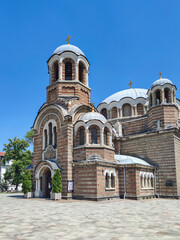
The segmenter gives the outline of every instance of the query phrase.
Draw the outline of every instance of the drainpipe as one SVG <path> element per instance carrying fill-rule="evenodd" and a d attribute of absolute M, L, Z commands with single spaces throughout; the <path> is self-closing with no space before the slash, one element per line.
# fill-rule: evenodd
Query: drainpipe
<path fill-rule="evenodd" d="M 125 165 L 123 166 L 124 172 L 124 200 L 126 197 L 126 176 Z"/>
<path fill-rule="evenodd" d="M 159 198 L 159 194 L 157 192 L 156 179 L 156 169 L 155 167 L 154 174 L 154 181 L 155 193 L 155 197 L 156 195 L 158 199 Z"/>

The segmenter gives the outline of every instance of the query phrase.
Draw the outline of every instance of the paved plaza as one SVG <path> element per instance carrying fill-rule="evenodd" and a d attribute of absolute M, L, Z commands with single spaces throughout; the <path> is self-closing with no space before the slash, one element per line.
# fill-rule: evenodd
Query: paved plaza
<path fill-rule="evenodd" d="M 91 239 L 106 240 L 153 239 L 174 239 L 172 240 L 180 239 L 180 200 L 156 199 L 140 201 L 126 200 L 112 200 L 100 202 L 80 201 L 73 200 L 69 201 L 63 200 L 57 202 L 44 199 L 24 199 L 21 194 L 0 194 L 0 239 L 17 240 L 35 239 L 40 240 L 52 239 L 54 240 L 59 239 L 64 240 L 68 239 L 79 240 L 87 240 Z"/>

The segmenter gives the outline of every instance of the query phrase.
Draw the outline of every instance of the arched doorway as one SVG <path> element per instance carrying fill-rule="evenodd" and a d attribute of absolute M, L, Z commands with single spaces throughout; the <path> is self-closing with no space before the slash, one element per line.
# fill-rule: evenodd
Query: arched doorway
<path fill-rule="evenodd" d="M 44 192 L 43 190 L 44 194 L 44 197 L 49 198 L 50 198 L 51 186 L 51 172 L 49 168 L 47 168 L 44 173 L 44 177 L 43 175 L 45 184 L 44 186 L 44 190 L 43 188 Z"/>

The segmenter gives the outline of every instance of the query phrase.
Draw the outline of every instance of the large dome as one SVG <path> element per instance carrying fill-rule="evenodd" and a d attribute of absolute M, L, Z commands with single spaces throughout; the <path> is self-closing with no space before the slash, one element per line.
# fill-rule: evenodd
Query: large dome
<path fill-rule="evenodd" d="M 130 98 L 134 99 L 141 98 L 145 98 L 146 100 L 147 96 L 147 91 L 149 90 L 145 89 L 141 89 L 135 88 L 136 89 L 131 88 L 126 90 L 120 91 L 112 95 L 105 99 L 102 103 L 104 102 L 108 104 L 114 101 L 119 102 L 121 99 L 126 98 Z"/>
<path fill-rule="evenodd" d="M 54 54 L 61 54 L 63 52 L 69 51 L 73 52 L 78 55 L 82 55 L 85 56 L 83 52 L 77 47 L 73 45 L 69 44 L 64 44 L 66 45 L 62 45 L 58 47 L 57 47 L 53 53 Z"/>
<path fill-rule="evenodd" d="M 172 81 L 168 79 L 162 78 L 161 78 L 157 80 L 152 84 L 151 88 L 152 88 L 157 85 L 161 85 L 161 86 L 167 83 L 173 85 Z"/>
<path fill-rule="evenodd" d="M 84 122 L 88 122 L 90 120 L 99 120 L 104 123 L 107 122 L 107 119 L 101 114 L 97 112 L 88 112 L 90 113 L 86 113 L 80 116 L 79 120 L 83 120 Z"/>

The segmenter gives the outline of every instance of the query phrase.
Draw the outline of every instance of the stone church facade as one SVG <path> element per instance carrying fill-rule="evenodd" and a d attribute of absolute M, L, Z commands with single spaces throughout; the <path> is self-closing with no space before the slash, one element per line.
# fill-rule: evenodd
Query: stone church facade
<path fill-rule="evenodd" d="M 60 169 L 62 176 L 62 198 L 67 199 L 71 198 L 80 199 L 99 200 L 117 198 L 142 199 L 140 198 L 165 197 L 180 198 L 180 137 L 179 122 L 180 102 L 176 97 L 176 87 L 169 79 L 161 78 L 154 82 L 149 89 L 142 89 L 132 88 L 118 92 L 107 98 L 95 109 L 90 98 L 91 90 L 88 83 L 89 65 L 88 59 L 80 49 L 70 44 L 65 44 L 56 49 L 48 61 L 49 84 L 46 89 L 47 93 L 47 99 L 38 112 L 32 128 L 34 132 L 34 156 L 32 162 L 34 193 L 35 197 L 49 197 L 51 189 L 51 180 L 56 170 Z"/>

